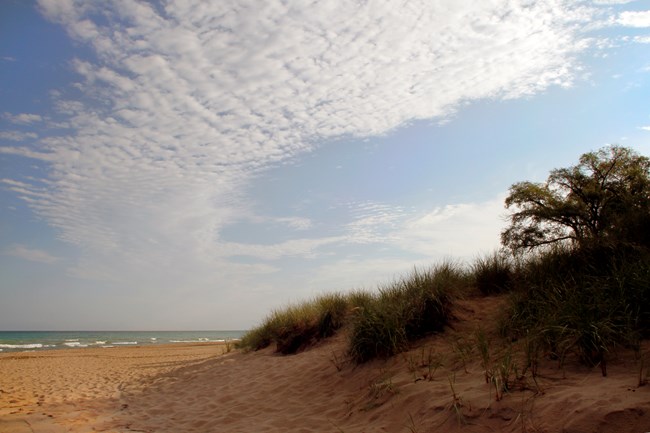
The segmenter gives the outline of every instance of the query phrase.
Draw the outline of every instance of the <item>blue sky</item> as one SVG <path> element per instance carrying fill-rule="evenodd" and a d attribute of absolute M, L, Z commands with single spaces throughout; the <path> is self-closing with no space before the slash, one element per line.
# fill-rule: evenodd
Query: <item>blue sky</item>
<path fill-rule="evenodd" d="M 524 180 L 544 181 L 550 169 L 574 164 L 582 153 L 616 142 L 650 155 L 650 1 L 457 1 L 281 2 L 277 1 L 165 2 L 44 0 L 33 2 L 7 0 L 0 7 L 0 329 L 247 329 L 272 309 L 331 290 L 373 289 L 414 269 L 448 258 L 467 262 L 498 247 L 505 216 L 503 201 L 511 184 Z"/>

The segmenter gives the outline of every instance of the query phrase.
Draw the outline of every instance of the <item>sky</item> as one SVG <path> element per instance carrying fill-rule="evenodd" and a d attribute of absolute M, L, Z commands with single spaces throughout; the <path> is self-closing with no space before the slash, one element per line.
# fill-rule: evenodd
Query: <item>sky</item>
<path fill-rule="evenodd" d="M 0 1 L 0 330 L 154 330 L 249 329 L 274 309 L 331 291 L 374 290 L 411 272 L 447 260 L 467 263 L 496 249 L 508 215 L 503 203 L 511 184 L 526 180 L 544 182 L 550 170 L 575 164 L 581 154 L 615 143 L 650 156 L 650 0 L 599 0 L 420 0 L 316 1 L 238 0 L 223 2 L 106 0 L 101 2 L 72 0 Z"/>

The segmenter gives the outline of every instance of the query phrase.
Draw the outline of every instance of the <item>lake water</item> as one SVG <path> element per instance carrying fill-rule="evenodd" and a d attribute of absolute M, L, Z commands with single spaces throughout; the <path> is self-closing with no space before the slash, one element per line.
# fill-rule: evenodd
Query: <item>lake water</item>
<path fill-rule="evenodd" d="M 0 331 L 0 352 L 35 351 L 58 349 L 95 347 L 110 347 L 182 343 L 205 342 L 218 342 L 240 338 L 246 331 Z"/>

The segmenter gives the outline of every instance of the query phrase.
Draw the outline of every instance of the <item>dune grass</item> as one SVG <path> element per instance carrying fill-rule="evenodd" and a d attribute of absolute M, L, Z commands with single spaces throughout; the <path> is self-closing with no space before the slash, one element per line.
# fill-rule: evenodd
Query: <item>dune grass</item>
<path fill-rule="evenodd" d="M 387 357 L 404 351 L 411 342 L 433 333 L 442 331 L 451 318 L 451 307 L 454 295 L 467 285 L 467 274 L 460 266 L 449 262 L 445 262 L 428 270 L 422 271 L 415 270 L 408 276 L 390 285 L 380 288 L 379 292 L 366 307 L 358 310 L 351 320 L 351 331 L 349 351 L 351 358 L 360 363 L 379 357 Z"/>
<path fill-rule="evenodd" d="M 471 274 L 476 288 L 481 294 L 486 295 L 498 294 L 509 291 L 512 287 L 515 272 L 514 271 L 515 267 L 514 260 L 502 251 L 496 251 L 491 254 L 476 258 L 471 268 Z"/>
<path fill-rule="evenodd" d="M 344 325 L 350 326 L 349 356 L 355 361 L 364 362 L 377 357 L 389 356 L 405 350 L 410 342 L 434 332 L 440 332 L 449 321 L 454 294 L 467 285 L 468 275 L 459 265 L 445 262 L 428 270 L 414 271 L 408 276 L 380 289 L 377 293 L 354 291 L 346 294 L 338 293 L 324 295 L 302 303 L 288 306 L 283 309 L 274 311 L 262 324 L 246 333 L 240 343 L 240 347 L 256 350 L 275 344 L 277 352 L 289 355 L 331 335 Z"/>
<path fill-rule="evenodd" d="M 259 326 L 247 332 L 240 341 L 240 347 L 257 350 L 267 347 L 275 342 L 278 352 L 285 354 L 294 353 L 312 344 L 317 341 L 332 335 L 342 326 L 350 308 L 355 301 L 361 302 L 362 296 L 354 294 L 346 295 L 339 293 L 330 293 L 296 305 L 290 305 L 283 309 L 273 311 L 269 317 Z"/>
<path fill-rule="evenodd" d="M 601 366 L 603 376 L 607 374 L 606 363 L 611 353 L 619 346 L 638 348 L 640 338 L 647 337 L 650 323 L 650 255 L 647 251 L 631 248 L 619 248 L 602 247 L 583 249 L 565 247 L 550 250 L 530 256 L 519 264 L 513 278 L 513 289 L 507 314 L 502 318 L 501 331 L 503 336 L 511 339 L 530 338 L 545 353 L 561 362 L 569 355 L 576 354 L 583 363 Z"/>
<path fill-rule="evenodd" d="M 418 339 L 442 331 L 451 319 L 454 299 L 472 290 L 479 296 L 508 293 L 509 306 L 500 319 L 500 334 L 508 341 L 526 341 L 525 347 L 535 348 L 528 355 L 528 368 L 534 368 L 540 356 L 547 356 L 563 362 L 566 357 L 575 355 L 587 365 L 600 366 L 605 376 L 608 357 L 620 346 L 638 349 L 640 339 L 650 337 L 650 252 L 639 247 L 602 247 L 588 248 L 559 247 L 515 258 L 500 252 L 478 258 L 467 268 L 451 262 L 444 262 L 425 270 L 415 270 L 408 275 L 373 292 L 361 291 L 328 294 L 274 311 L 261 324 L 244 335 L 239 347 L 256 350 L 272 345 L 282 354 L 296 353 L 346 327 L 349 335 L 348 358 L 358 363 L 391 356 L 407 350 Z"/>

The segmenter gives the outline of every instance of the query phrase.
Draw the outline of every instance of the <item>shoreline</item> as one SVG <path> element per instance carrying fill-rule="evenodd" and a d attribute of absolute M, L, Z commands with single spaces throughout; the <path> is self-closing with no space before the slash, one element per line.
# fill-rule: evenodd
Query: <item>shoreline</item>
<path fill-rule="evenodd" d="M 245 331 L 231 330 L 215 330 L 211 331 L 0 331 L 0 353 L 26 352 L 31 351 L 35 352 L 64 349 L 93 348 L 109 348 L 113 346 L 143 346 L 167 344 L 200 343 L 210 343 L 229 342 L 239 339 Z"/>
<path fill-rule="evenodd" d="M 55 355 L 64 353 L 68 354 L 83 354 L 92 351 L 104 351 L 136 349 L 161 349 L 182 348 L 208 346 L 226 346 L 230 344 L 234 344 L 239 339 L 228 339 L 230 340 L 207 341 L 185 342 L 163 343 L 138 343 L 134 344 L 118 343 L 102 346 L 100 345 L 76 347 L 60 347 L 52 348 L 48 347 L 38 348 L 38 350 L 30 349 L 19 350 L 15 349 L 10 350 L 0 351 L 0 360 L 7 357 L 16 356 L 34 355 L 38 356 L 48 354 Z"/>

